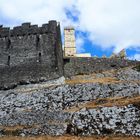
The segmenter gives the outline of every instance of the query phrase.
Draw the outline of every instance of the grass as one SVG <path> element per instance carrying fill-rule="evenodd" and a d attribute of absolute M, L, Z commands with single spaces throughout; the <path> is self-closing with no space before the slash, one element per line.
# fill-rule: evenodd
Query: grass
<path fill-rule="evenodd" d="M 110 98 L 98 99 L 94 101 L 89 102 L 84 104 L 82 104 L 77 107 L 73 107 L 69 109 L 65 110 L 65 112 L 75 112 L 80 110 L 81 109 L 86 107 L 88 109 L 92 109 L 100 107 L 111 107 L 116 106 L 120 107 L 125 106 L 131 104 L 132 104 L 139 108 L 140 106 L 140 96 L 136 96 L 138 97 L 129 97 L 131 98 L 127 97 L 118 97 Z"/>
<path fill-rule="evenodd" d="M 137 71 L 139 71 L 140 73 L 140 63 L 139 65 L 135 67 Z"/>
<path fill-rule="evenodd" d="M 85 79 L 87 78 L 83 79 L 80 79 L 80 76 L 79 79 L 77 75 L 77 79 L 66 80 L 66 84 L 77 84 L 90 83 L 104 83 L 102 84 L 109 83 L 119 83 L 118 79 L 117 78 L 107 77 L 92 79 Z"/>
<path fill-rule="evenodd" d="M 96 136 L 88 137 L 83 137 L 67 136 L 62 136 L 54 137 L 46 136 L 43 136 L 39 137 L 0 137 L 0 140 L 140 140 L 140 138 L 136 137 L 122 136 L 108 136 L 100 137 Z"/>
<path fill-rule="evenodd" d="M 19 126 L 0 126 L 0 129 L 3 129 L 5 131 L 3 133 L 7 136 L 17 136 L 18 135 L 20 130 L 26 129 L 39 128 L 40 126 L 39 125 L 27 126 L 23 126 L 17 125 Z M 0 139 L 1 140 L 1 137 Z"/>
<path fill-rule="evenodd" d="M 140 65 L 134 68 L 134 66 L 119 69 L 104 71 L 100 73 L 93 73 L 89 75 L 79 75 L 73 76 L 69 79 L 66 79 L 65 82 L 67 84 L 73 85 L 74 84 L 78 84 L 93 83 L 109 84 L 114 83 L 123 83 L 127 82 L 136 83 L 140 83 L 140 80 L 124 81 L 126 80 L 119 80 L 116 75 L 117 75 L 117 72 L 124 70 L 124 71 L 130 68 L 132 68 L 136 69 L 140 71 Z M 102 77 L 99 77 L 100 76 Z"/>

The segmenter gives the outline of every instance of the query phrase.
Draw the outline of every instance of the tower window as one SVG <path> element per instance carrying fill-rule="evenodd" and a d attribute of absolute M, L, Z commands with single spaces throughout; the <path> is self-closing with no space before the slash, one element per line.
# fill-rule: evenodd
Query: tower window
<path fill-rule="evenodd" d="M 41 53 L 39 53 L 39 62 L 41 62 Z"/>
<path fill-rule="evenodd" d="M 7 44 L 7 49 L 9 49 L 11 45 L 11 41 L 8 37 Z"/>
<path fill-rule="evenodd" d="M 10 58 L 11 60 L 10 56 L 8 56 L 7 65 L 10 66 Z"/>
<path fill-rule="evenodd" d="M 39 48 L 39 42 L 40 40 L 39 35 L 36 35 L 36 48 Z"/>

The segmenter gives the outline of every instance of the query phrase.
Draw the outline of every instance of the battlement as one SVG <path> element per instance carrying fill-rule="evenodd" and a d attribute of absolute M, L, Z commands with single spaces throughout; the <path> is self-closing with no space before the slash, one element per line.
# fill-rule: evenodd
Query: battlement
<path fill-rule="evenodd" d="M 19 36 L 32 35 L 40 34 L 51 33 L 56 33 L 56 29 L 55 29 L 58 25 L 57 26 L 57 22 L 52 20 L 51 22 L 50 20 L 48 24 L 44 24 L 40 27 L 37 26 L 39 25 L 31 25 L 31 23 L 30 22 L 24 23 L 20 26 L 17 26 L 12 29 L 11 29 L 7 27 L 2 27 L 4 26 L 0 25 L 0 38 L 7 37 Z"/>
<path fill-rule="evenodd" d="M 24 81 L 25 82 L 36 82 L 44 80 L 54 79 L 59 77 L 63 75 L 63 56 L 61 38 L 60 26 L 56 21 L 52 20 L 47 23 L 48 24 L 44 24 L 40 27 L 37 26 L 39 25 L 31 25 L 31 23 L 24 23 L 20 26 L 17 26 L 12 29 L 6 27 L 0 26 L 0 73 L 1 77 L 0 82 L 0 88 L 12 86 Z"/>
<path fill-rule="evenodd" d="M 73 57 L 63 58 L 62 43 L 60 25 L 56 21 L 52 20 L 45 24 L 40 27 L 37 25 L 31 25 L 31 23 L 24 23 L 20 26 L 15 27 L 12 29 L 0 25 L 0 83 L 0 89 L 6 89 L 11 88 L 19 84 L 23 84 L 27 83 L 44 81 L 58 78 L 62 76 L 68 77 L 79 74 L 88 74 L 99 71 L 104 70 L 114 69 L 134 65 L 140 62 L 130 61 L 123 59 L 112 58 L 108 59 L 107 58 L 97 59 L 91 57 L 87 58 L 81 58 Z M 70 38 L 67 38 L 66 42 L 68 42 Z"/>

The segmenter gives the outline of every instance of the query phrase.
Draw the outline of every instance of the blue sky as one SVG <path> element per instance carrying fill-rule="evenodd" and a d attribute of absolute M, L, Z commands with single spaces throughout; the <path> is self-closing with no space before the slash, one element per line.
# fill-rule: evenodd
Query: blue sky
<path fill-rule="evenodd" d="M 93 57 L 95 55 L 99 57 L 105 55 L 109 57 L 113 52 L 117 53 L 125 48 L 129 59 L 135 59 L 140 60 L 140 0 L 9 0 L 0 0 L 0 24 L 3 24 L 5 26 L 10 26 L 11 28 L 14 26 L 19 25 L 24 22 L 32 22 L 32 24 L 39 24 L 41 27 L 41 24 L 46 23 L 50 20 L 58 20 L 61 24 L 61 30 L 63 36 L 63 28 L 66 26 L 74 26 L 76 30 L 76 45 L 78 53 L 91 53 Z"/>

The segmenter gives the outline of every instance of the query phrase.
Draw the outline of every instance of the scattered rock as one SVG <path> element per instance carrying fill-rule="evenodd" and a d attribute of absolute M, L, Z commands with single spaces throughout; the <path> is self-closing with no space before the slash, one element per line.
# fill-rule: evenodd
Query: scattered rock
<path fill-rule="evenodd" d="M 137 82 L 130 82 L 130 80 L 139 80 L 140 73 L 136 72 L 137 71 L 130 69 L 125 70 L 127 71 L 121 70 L 116 75 L 119 79 L 126 80 L 126 82 L 114 83 L 106 84 L 92 83 L 69 85 L 64 85 L 64 77 L 56 80 L 50 81 L 40 84 L 31 84 L 18 86 L 17 88 L 8 90 L 0 90 L 0 126 L 8 126 L 12 127 L 17 126 L 26 126 L 22 129 L 18 130 L 18 135 L 22 136 L 33 135 L 38 135 L 42 134 L 49 135 L 62 135 L 67 133 L 77 135 L 90 135 L 95 134 L 102 135 L 122 133 L 123 134 L 129 134 L 137 136 L 140 136 L 140 109 L 138 101 L 136 104 L 120 107 L 103 107 L 92 109 L 83 108 L 79 111 L 73 112 L 65 112 L 69 109 L 75 106 L 79 107 L 80 104 L 86 103 L 90 101 L 97 101 L 94 103 L 102 105 L 102 104 L 106 103 L 106 98 L 119 97 L 132 97 L 140 95 L 140 84 Z M 3 129 L 0 129 L 0 135 L 6 134 Z M 102 77 L 107 76 L 104 74 L 100 74 L 96 77 Z"/>

